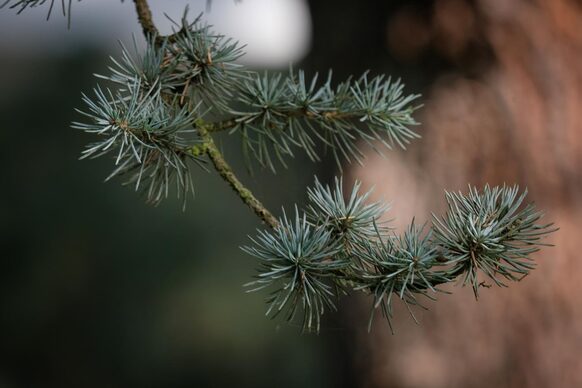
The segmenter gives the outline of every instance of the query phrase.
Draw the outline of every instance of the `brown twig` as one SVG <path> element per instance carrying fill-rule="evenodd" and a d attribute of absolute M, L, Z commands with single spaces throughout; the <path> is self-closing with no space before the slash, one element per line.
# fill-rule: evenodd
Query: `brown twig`
<path fill-rule="evenodd" d="M 278 227 L 279 223 L 275 217 L 270 212 L 253 194 L 250 190 L 245 187 L 239 180 L 234 173 L 232 169 L 223 157 L 221 152 L 217 147 L 209 133 L 207 128 L 200 126 L 198 130 L 204 142 L 206 152 L 220 176 L 226 181 L 237 194 L 245 204 L 251 208 L 257 216 L 273 229 Z"/>
<path fill-rule="evenodd" d="M 142 27 L 143 33 L 146 38 L 158 37 L 160 35 L 158 30 L 154 24 L 152 14 L 147 0 L 134 0 L 135 5 L 139 23 Z"/>

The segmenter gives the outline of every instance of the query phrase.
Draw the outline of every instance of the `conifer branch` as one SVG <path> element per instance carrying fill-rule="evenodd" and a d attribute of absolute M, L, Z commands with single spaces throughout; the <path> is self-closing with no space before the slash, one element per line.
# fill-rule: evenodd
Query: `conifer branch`
<path fill-rule="evenodd" d="M 203 124 L 197 128 L 200 136 L 203 141 L 203 149 L 210 159 L 219 175 L 225 180 L 245 204 L 251 208 L 257 216 L 273 229 L 278 226 L 278 221 L 253 194 L 249 189 L 245 187 L 237 177 L 231 167 L 226 161 L 208 131 L 217 131 L 226 129 L 235 125 L 235 121 L 228 120 L 205 127 Z M 142 26 L 146 39 L 152 39 L 153 36 L 158 44 L 159 32 L 154 24 L 150 8 L 146 0 L 134 0 L 139 21 Z M 186 32 L 183 27 L 180 32 L 173 34 L 172 40 L 177 41 L 182 33 Z M 208 62 L 211 62 L 210 51 L 208 51 Z"/>
<path fill-rule="evenodd" d="M 316 181 L 314 187 L 308 190 L 308 206 L 302 214 L 296 207 L 294 220 L 289 220 L 285 214 L 280 221 L 280 227 L 273 231 L 259 231 L 257 238 L 251 238 L 252 245 L 243 247 L 244 251 L 257 258 L 260 264 L 256 280 L 248 284 L 252 291 L 268 288 L 272 291 L 267 300 L 267 314 L 273 317 L 283 312 L 290 321 L 302 310 L 304 331 L 318 331 L 321 317 L 326 308 L 335 309 L 335 300 L 343 294 L 353 291 L 362 291 L 373 299 L 369 325 L 371 325 L 375 311 L 379 309 L 391 327 L 394 300 L 399 299 L 407 306 L 413 317 L 412 306 L 422 306 L 422 298 L 434 299 L 439 285 L 452 282 L 463 276 L 463 284 L 471 285 L 477 298 L 479 288 L 490 286 L 483 280 L 488 280 L 498 286 L 507 286 L 502 280 L 519 281 L 535 267 L 530 255 L 546 245 L 541 239 L 556 230 L 552 225 L 538 223 L 543 215 L 530 204 L 522 206 L 526 191 L 519 195 L 517 187 L 490 188 L 486 185 L 481 191 L 469 186 L 469 193 L 447 193 L 449 210 L 442 219 L 435 217 L 429 229 L 416 226 L 414 220 L 400 237 L 377 221 L 388 208 L 381 203 L 365 203 L 371 192 L 359 194 L 360 184 L 356 182 L 348 198 L 344 198 L 341 178 L 336 180 L 333 189 Z"/>
<path fill-rule="evenodd" d="M 331 71 L 323 83 L 319 85 L 317 74 L 309 81 L 303 71 L 291 72 L 289 76 L 252 74 L 240 84 L 236 99 L 244 107 L 229 110 L 238 124 L 230 133 L 238 132 L 248 155 L 252 156 L 262 166 L 276 172 L 275 161 L 286 167 L 286 157 L 294 157 L 294 149 L 299 148 L 313 161 L 320 160 L 320 145 L 331 151 L 339 169 L 342 169 L 342 159 L 349 162 L 354 161 L 363 164 L 364 154 L 358 144 L 359 139 L 381 153 L 378 144 L 390 150 L 395 146 L 405 148 L 411 141 L 420 137 L 411 127 L 418 125 L 412 115 L 418 107 L 411 104 L 420 96 L 403 94 L 403 83 L 382 76 L 370 77 L 367 72 L 357 79 L 349 78 L 333 88 Z"/>
<path fill-rule="evenodd" d="M 194 188 L 190 167 L 193 163 L 203 167 L 209 161 L 237 195 L 269 228 L 259 232 L 243 250 L 258 259 L 259 269 L 250 291 L 269 289 L 267 316 L 283 314 L 288 321 L 301 314 L 304 331 L 319 331 L 324 312 L 335 309 L 339 296 L 356 291 L 370 295 L 371 302 L 370 325 L 376 311 L 381 311 L 391 328 L 394 300 L 400 300 L 409 308 L 422 305 L 423 298 L 434 299 L 439 286 L 461 278 L 463 284 L 471 287 L 476 298 L 481 288 L 493 285 L 505 287 L 508 282 L 522 280 L 536 266 L 531 255 L 546 245 L 541 239 L 556 230 L 550 223 L 540 223 L 543 215 L 533 204 L 525 204 L 526 191 L 519 193 L 518 187 L 469 188 L 467 193 L 446 193 L 448 210 L 423 227 L 416 226 L 414 219 L 404 233 L 397 235 L 381 220 L 388 207 L 382 203 L 368 203 L 370 192 L 360 195 L 358 182 L 345 198 L 342 179 L 336 179 L 335 185 L 325 186 L 318 181 L 307 191 L 308 203 L 304 209 L 295 208 L 294 216 L 277 219 L 238 178 L 215 143 L 212 134 L 223 131 L 240 134 L 243 148 L 263 166 L 275 171 L 275 159 L 285 166 L 285 158 L 294 156 L 294 149 L 301 149 L 313 160 L 320 159 L 320 146 L 330 149 L 341 170 L 340 159 L 362 163 L 363 155 L 358 143 L 405 148 L 409 142 L 421 136 L 413 130 L 416 95 L 405 95 L 403 84 L 382 75 L 373 77 L 365 73 L 332 86 L 331 74 L 321 83 L 316 75 L 308 80 L 304 72 L 263 76 L 243 68 L 236 60 L 244 54 L 238 43 L 214 32 L 198 18 L 190 23 L 186 12 L 170 36 L 159 36 L 147 0 L 133 0 L 147 44 L 145 52 L 133 57 L 123 45 L 121 59 L 112 59 L 111 74 L 99 77 L 115 84 L 113 89 L 97 85 L 92 96 L 83 94 L 85 122 L 72 122 L 73 126 L 98 138 L 83 151 L 81 158 L 112 157 L 115 167 L 107 179 L 118 176 L 145 194 L 147 201 L 156 204 L 166 197 L 174 184 L 183 201 Z M 47 4 L 50 14 L 55 0 L 0 0 L 0 8 L 9 5 L 19 11 Z M 63 11 L 70 16 L 70 0 L 61 0 Z"/>

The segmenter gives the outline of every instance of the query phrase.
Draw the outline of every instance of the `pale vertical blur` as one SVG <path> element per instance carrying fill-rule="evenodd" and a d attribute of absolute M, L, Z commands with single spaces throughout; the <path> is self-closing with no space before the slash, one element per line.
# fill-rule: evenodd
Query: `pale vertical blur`
<path fill-rule="evenodd" d="M 537 255 L 539 266 L 532 275 L 506 289 L 486 289 L 477 303 L 468 289 L 454 288 L 454 295 L 440 295 L 438 303 L 429 303 L 430 312 L 420 313 L 421 325 L 414 325 L 403 308 L 397 310 L 396 336 L 378 328 L 371 336 L 361 333 L 362 346 L 373 353 L 366 387 L 582 387 L 582 306 L 579 295 L 582 271 L 578 245 L 582 232 L 582 60 L 582 4 L 575 0 L 484 0 L 478 1 L 436 0 L 429 24 L 416 19 L 413 11 L 404 10 L 390 22 L 387 42 L 396 56 L 412 58 L 430 44 L 443 55 L 463 66 L 462 54 L 472 40 L 482 39 L 492 50 L 493 62 L 469 75 L 454 71 L 432 84 L 421 115 L 423 139 L 402 155 L 390 154 L 387 160 L 377 158 L 353 173 L 369 184 L 382 182 L 379 194 L 394 201 L 392 216 L 397 217 L 397 226 L 402 227 L 414 216 L 426 219 L 430 211 L 443 211 L 443 190 L 463 190 L 467 184 L 518 184 L 529 189 L 530 197 L 561 229 L 550 239 L 556 246 Z"/>

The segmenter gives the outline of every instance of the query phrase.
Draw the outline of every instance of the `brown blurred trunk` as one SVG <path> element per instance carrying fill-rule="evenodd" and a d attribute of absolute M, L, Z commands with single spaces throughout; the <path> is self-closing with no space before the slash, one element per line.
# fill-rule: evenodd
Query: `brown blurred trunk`
<path fill-rule="evenodd" d="M 371 352 L 371 356 L 359 365 L 366 376 L 362 385 L 375 387 L 582 387 L 582 304 L 581 300 L 582 264 L 578 252 L 582 226 L 582 2 L 575 0 L 437 0 L 434 5 L 430 28 L 433 45 L 452 60 L 461 57 L 466 40 L 479 34 L 493 52 L 494 63 L 471 78 L 457 73 L 443 76 L 431 87 L 421 115 L 423 138 L 405 154 L 389 154 L 387 160 L 371 156 L 367 166 L 352 172 L 366 183 L 377 185 L 376 195 L 391 200 L 400 227 L 413 217 L 422 218 L 443 208 L 443 190 L 463 190 L 467 184 L 519 184 L 528 188 L 531 197 L 561 229 L 551 240 L 557 247 L 546 249 L 536 257 L 540 265 L 532 275 L 508 288 L 484 290 L 478 302 L 474 300 L 470 290 L 453 287 L 454 295 L 440 294 L 438 302 L 429 304 L 430 312 L 419 312 L 421 325 L 414 325 L 403 307 L 397 310 L 396 334 L 392 336 L 379 320 L 369 336 L 362 325 L 359 353 Z"/>

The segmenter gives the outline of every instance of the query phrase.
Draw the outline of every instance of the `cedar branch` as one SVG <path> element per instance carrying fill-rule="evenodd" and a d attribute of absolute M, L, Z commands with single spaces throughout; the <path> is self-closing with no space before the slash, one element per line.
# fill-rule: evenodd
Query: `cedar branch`
<path fill-rule="evenodd" d="M 237 124 L 233 119 L 207 126 L 201 125 L 198 129 L 200 134 L 204 142 L 202 149 L 208 156 L 211 160 L 216 170 L 219 174 L 231 187 L 237 194 L 245 204 L 251 208 L 257 216 L 272 228 L 277 228 L 279 224 L 277 220 L 252 193 L 249 189 L 244 186 L 236 176 L 230 166 L 226 161 L 217 147 L 209 133 L 211 131 L 219 131 L 233 127 Z M 154 23 L 151 11 L 147 0 L 134 0 L 139 22 L 142 27 L 145 38 L 155 37 L 157 43 L 167 38 L 171 40 L 172 36 L 166 37 L 161 37 L 157 28 Z"/>

